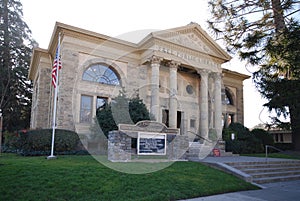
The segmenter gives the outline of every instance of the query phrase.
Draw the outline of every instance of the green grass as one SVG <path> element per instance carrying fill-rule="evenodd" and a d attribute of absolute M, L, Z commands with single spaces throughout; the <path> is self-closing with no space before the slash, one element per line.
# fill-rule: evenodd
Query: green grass
<path fill-rule="evenodd" d="M 258 188 L 233 176 L 194 162 L 177 162 L 159 171 L 145 174 L 127 174 L 113 170 L 101 164 L 91 156 L 60 156 L 55 160 L 46 160 L 45 157 L 23 157 L 10 154 L 4 154 L 0 156 L 0 200 L 7 200 L 12 201 L 16 200 L 63 201 L 70 200 L 74 201 L 79 200 L 85 201 L 100 200 L 151 200 L 155 201 L 184 199 L 215 194 L 245 190 L 256 189 Z M 132 163 L 113 163 L 116 165 L 127 165 L 132 166 Z M 148 163 L 143 166 L 151 166 L 155 164 Z"/>

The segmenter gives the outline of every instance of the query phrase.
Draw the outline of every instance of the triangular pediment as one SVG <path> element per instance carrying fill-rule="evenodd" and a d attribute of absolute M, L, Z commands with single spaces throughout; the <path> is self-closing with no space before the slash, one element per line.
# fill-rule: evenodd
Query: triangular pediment
<path fill-rule="evenodd" d="M 172 29 L 165 30 L 154 32 L 148 36 L 145 42 L 153 38 L 158 39 L 171 44 L 177 45 L 184 48 L 195 51 L 200 53 L 209 55 L 222 60 L 225 62 L 230 60 L 231 56 L 226 53 L 199 25 L 195 23 L 191 23 L 191 24 L 184 26 Z"/>

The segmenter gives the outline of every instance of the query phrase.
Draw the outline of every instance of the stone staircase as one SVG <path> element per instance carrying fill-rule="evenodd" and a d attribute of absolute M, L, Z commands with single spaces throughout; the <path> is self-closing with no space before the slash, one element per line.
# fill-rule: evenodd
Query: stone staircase
<path fill-rule="evenodd" d="M 193 161 L 198 161 L 203 159 L 208 156 L 214 156 L 213 152 L 212 152 L 214 148 L 219 148 L 218 145 L 214 145 L 211 143 L 207 143 L 209 142 L 202 144 L 204 143 L 194 142 L 190 142 L 189 144 L 189 148 L 186 154 L 188 160 Z M 223 149 L 219 149 L 221 158 L 223 156 L 239 156 L 236 154 L 232 154 L 232 152 L 225 152 L 225 150 Z"/>
<path fill-rule="evenodd" d="M 250 177 L 252 182 L 259 184 L 260 184 L 285 181 L 296 180 L 300 180 L 300 160 L 283 160 L 279 161 L 268 161 L 262 162 L 264 161 L 256 162 L 236 162 L 224 163 L 227 165 L 240 171 L 244 173 Z"/>
<path fill-rule="evenodd" d="M 187 151 L 186 155 L 188 160 L 193 161 L 198 161 L 204 158 L 210 154 L 213 148 L 212 147 L 212 146 L 202 144 L 198 142 L 190 142 L 188 151 Z"/>

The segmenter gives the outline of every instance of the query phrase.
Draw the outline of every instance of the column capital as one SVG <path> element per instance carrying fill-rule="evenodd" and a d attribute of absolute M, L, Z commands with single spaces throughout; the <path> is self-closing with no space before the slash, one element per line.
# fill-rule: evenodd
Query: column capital
<path fill-rule="evenodd" d="M 177 69 L 178 67 L 181 63 L 177 61 L 172 60 L 170 61 L 169 61 L 167 65 L 169 66 L 167 67 L 170 67 L 172 69 Z"/>
<path fill-rule="evenodd" d="M 210 71 L 206 69 L 197 69 L 197 73 L 202 77 L 203 76 L 207 77 L 211 71 Z"/>
<path fill-rule="evenodd" d="M 162 60 L 163 62 L 163 58 L 161 57 L 159 57 L 154 55 L 148 60 L 152 63 L 150 64 L 160 64 L 161 62 Z"/>
<path fill-rule="evenodd" d="M 221 80 L 223 76 L 224 75 L 220 72 L 213 72 L 212 74 L 213 78 L 217 80 Z"/>

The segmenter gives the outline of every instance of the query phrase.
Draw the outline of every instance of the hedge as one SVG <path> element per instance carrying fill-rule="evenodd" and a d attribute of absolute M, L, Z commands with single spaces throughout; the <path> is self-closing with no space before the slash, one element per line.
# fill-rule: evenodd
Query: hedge
<path fill-rule="evenodd" d="M 6 140 L 5 144 L 7 149 L 11 151 L 14 150 L 18 153 L 25 156 L 49 155 L 51 150 L 52 134 L 52 129 L 40 129 L 36 130 L 28 130 L 30 131 L 23 130 L 18 132 L 15 136 L 11 136 L 7 135 L 9 140 Z M 55 136 L 54 153 L 59 155 L 66 154 L 86 154 L 87 152 L 83 147 L 79 138 L 78 134 L 72 131 L 59 129 L 56 129 Z"/>

